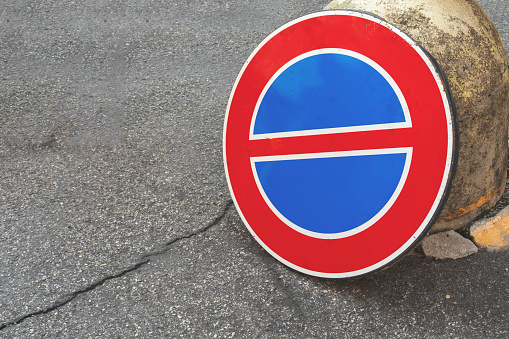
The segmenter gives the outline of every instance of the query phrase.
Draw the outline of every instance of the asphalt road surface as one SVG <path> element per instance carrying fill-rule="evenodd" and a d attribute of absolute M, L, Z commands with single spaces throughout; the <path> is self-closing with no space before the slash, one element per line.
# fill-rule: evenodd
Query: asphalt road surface
<path fill-rule="evenodd" d="M 278 263 L 261 249 L 246 230 L 232 204 L 224 176 L 222 158 L 222 125 L 228 98 L 238 72 L 253 49 L 276 28 L 304 14 L 320 10 L 328 1 L 264 0 L 251 1 L 187 0 L 172 1 L 150 0 L 105 0 L 47 1 L 3 0 L 0 4 L 0 338 L 172 337 L 265 338 L 353 337 L 368 338 L 466 337 L 501 338 L 509 337 L 509 252 L 484 252 L 458 261 L 433 261 L 412 254 L 385 271 L 357 280 L 325 280 L 302 275 Z M 506 0 L 484 0 L 480 2 L 500 30 L 505 43 L 509 47 L 509 5 Z"/>

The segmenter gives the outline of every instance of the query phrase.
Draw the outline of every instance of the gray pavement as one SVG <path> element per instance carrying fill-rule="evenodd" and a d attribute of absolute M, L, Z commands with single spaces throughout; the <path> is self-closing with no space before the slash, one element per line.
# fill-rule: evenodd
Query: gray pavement
<path fill-rule="evenodd" d="M 355 280 L 328 280 L 309 277 L 288 269 L 266 254 L 249 235 L 232 205 L 223 172 L 222 153 L 222 131 L 224 114 L 230 91 L 244 61 L 263 38 L 290 20 L 321 9 L 328 1 L 159 1 L 155 0 L 123 1 L 35 1 L 5 0 L 0 4 L 0 338 L 168 337 L 271 338 L 346 337 L 444 337 L 508 338 L 509 332 L 509 252 L 484 252 L 458 261 L 432 261 L 413 254 L 383 272 Z M 507 47 L 509 43 L 509 6 L 506 0 L 482 0 L 481 4 L 496 23 Z"/>

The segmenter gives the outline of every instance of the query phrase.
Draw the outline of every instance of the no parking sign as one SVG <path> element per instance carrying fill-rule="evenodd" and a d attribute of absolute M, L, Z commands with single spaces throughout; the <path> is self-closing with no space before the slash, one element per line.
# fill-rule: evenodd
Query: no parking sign
<path fill-rule="evenodd" d="M 432 225 L 446 199 L 457 153 L 453 107 L 445 82 L 433 60 L 405 34 L 386 22 L 369 14 L 351 11 L 325 11 L 297 19 L 280 28 L 263 41 L 251 55 L 238 76 L 229 101 L 224 128 L 224 161 L 231 194 L 242 219 L 254 237 L 266 250 L 283 263 L 299 271 L 316 276 L 336 278 L 359 276 L 387 266 L 413 247 Z"/>

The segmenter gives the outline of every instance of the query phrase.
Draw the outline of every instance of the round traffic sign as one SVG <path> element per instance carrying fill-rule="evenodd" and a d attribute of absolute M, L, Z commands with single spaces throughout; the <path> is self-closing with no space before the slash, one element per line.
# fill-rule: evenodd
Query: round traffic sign
<path fill-rule="evenodd" d="M 454 170 L 457 150 L 453 107 L 445 80 L 431 57 L 410 38 L 394 26 L 367 13 L 340 10 L 315 13 L 295 20 L 275 31 L 255 49 L 240 72 L 232 92 L 227 110 L 224 131 L 224 154 L 225 168 L 231 194 L 241 217 L 253 236 L 266 250 L 283 263 L 299 271 L 316 276 L 337 278 L 359 276 L 385 267 L 412 248 L 431 226 L 446 199 Z"/>

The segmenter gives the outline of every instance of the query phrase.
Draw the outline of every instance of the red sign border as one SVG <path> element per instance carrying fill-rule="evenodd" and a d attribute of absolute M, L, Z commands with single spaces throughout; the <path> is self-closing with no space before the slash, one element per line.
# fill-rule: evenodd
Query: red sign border
<path fill-rule="evenodd" d="M 332 11 L 324 11 L 310 14 L 292 21 L 278 29 L 270 35 L 255 49 L 246 62 L 238 76 L 231 93 L 226 113 L 223 135 L 223 152 L 225 171 L 231 195 L 238 211 L 247 228 L 262 247 L 277 259 L 286 265 L 298 271 L 315 276 L 330 278 L 340 278 L 361 276 L 384 268 L 396 261 L 413 248 L 427 232 L 437 219 L 450 191 L 452 180 L 456 171 L 458 152 L 458 134 L 454 105 L 446 79 L 435 60 L 423 48 L 419 46 L 409 37 L 397 28 L 381 19 L 369 13 L 347 10 L 334 10 Z M 282 257 L 273 250 L 259 237 L 245 217 L 243 212 L 238 202 L 231 182 L 228 168 L 227 143 L 228 119 L 237 88 L 247 68 L 253 59 L 262 48 L 277 35 L 291 27 L 308 20 L 325 17 L 331 15 L 340 15 L 361 18 L 386 27 L 408 43 L 421 57 L 434 77 L 436 85 L 441 92 L 448 129 L 447 160 L 444 173 L 439 192 L 436 197 L 433 205 L 422 223 L 408 240 L 396 251 L 373 264 L 358 270 L 339 272 L 325 272 L 306 268 L 295 264 Z"/>

